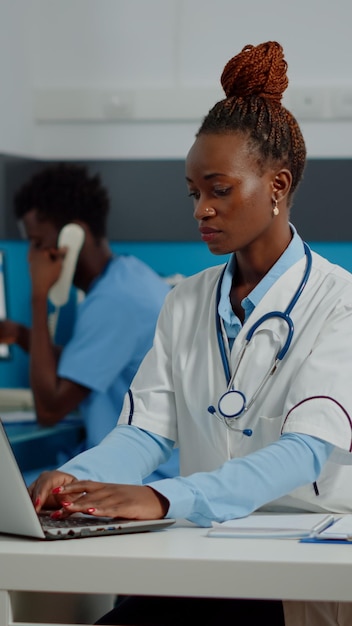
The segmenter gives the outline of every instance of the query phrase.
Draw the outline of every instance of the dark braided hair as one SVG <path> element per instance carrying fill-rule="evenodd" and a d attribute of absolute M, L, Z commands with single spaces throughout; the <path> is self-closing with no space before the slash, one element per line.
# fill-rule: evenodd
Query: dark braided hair
<path fill-rule="evenodd" d="M 256 46 L 246 45 L 241 52 L 228 61 L 221 76 L 221 81 L 226 97 L 213 107 L 205 118 L 197 134 L 225 134 L 238 131 L 248 135 L 250 149 L 256 152 L 259 158 L 258 164 L 262 169 L 266 165 L 278 164 L 289 169 L 292 175 L 291 198 L 302 178 L 306 159 L 306 146 L 299 125 L 294 117 L 281 103 L 282 96 L 288 85 L 287 64 L 284 58 L 282 46 L 276 42 L 269 41 Z"/>
<path fill-rule="evenodd" d="M 34 175 L 31 179 L 22 186 L 16 194 L 14 200 L 15 214 L 18 220 L 31 210 L 36 209 L 39 220 L 52 222 L 59 230 L 66 224 L 75 220 L 80 220 L 88 225 L 92 233 L 97 239 L 105 237 L 107 217 L 109 210 L 109 199 L 107 191 L 103 186 L 99 175 L 89 175 L 86 167 L 69 163 L 60 163 L 56 165 L 50 165 Z"/>

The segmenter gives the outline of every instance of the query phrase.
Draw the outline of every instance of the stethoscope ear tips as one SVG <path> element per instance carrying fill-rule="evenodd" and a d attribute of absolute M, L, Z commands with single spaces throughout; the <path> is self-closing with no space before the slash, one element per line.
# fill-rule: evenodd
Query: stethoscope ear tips
<path fill-rule="evenodd" d="M 216 413 L 216 410 L 214 406 L 209 406 L 207 410 L 208 410 L 209 413 L 214 414 Z"/>

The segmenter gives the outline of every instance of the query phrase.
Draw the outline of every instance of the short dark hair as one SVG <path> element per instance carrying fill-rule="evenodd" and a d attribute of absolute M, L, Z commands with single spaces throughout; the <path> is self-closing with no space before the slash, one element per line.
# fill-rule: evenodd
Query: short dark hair
<path fill-rule="evenodd" d="M 19 189 L 14 198 L 14 206 L 17 219 L 21 219 L 25 214 L 34 209 L 38 212 L 38 219 L 52 222 L 59 230 L 66 224 L 75 220 L 80 220 L 88 225 L 93 235 L 99 238 L 106 236 L 106 223 L 110 205 L 108 193 L 104 187 L 98 174 L 90 176 L 86 167 L 69 163 L 61 163 L 49 166 L 37 173 Z"/>
<path fill-rule="evenodd" d="M 278 163 L 288 168 L 292 175 L 292 184 L 290 192 L 290 200 L 302 178 L 306 160 L 306 147 L 300 128 L 295 118 L 281 103 L 282 96 L 288 85 L 287 68 L 282 46 L 273 40 L 256 46 L 246 45 L 241 52 L 229 60 L 225 66 L 221 78 L 221 83 L 227 98 L 215 104 L 204 119 L 196 136 L 207 133 L 224 134 L 238 131 L 248 135 L 249 147 L 258 154 L 258 165 L 263 168 L 267 164 Z"/>

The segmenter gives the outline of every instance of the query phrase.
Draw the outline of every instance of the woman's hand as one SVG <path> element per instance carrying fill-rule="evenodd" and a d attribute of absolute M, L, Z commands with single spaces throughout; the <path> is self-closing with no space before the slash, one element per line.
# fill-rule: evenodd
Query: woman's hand
<path fill-rule="evenodd" d="M 42 508 L 49 509 L 57 509 L 61 507 L 61 499 L 59 496 L 63 487 L 72 483 L 77 480 L 72 475 L 57 471 L 45 471 L 29 486 L 28 490 L 36 510 L 38 513 Z"/>
<path fill-rule="evenodd" d="M 67 478 L 54 498 L 61 503 L 61 509 L 54 514 L 55 517 L 65 517 L 76 512 L 87 513 L 98 517 L 102 516 L 106 517 L 132 519 L 162 519 L 167 513 L 170 504 L 167 499 L 149 486 L 124 485 L 86 481 L 77 481 L 62 472 L 61 477 Z M 58 477 L 54 476 L 55 485 L 58 486 Z M 39 497 L 44 492 L 39 490 L 37 493 Z M 56 475 L 61 473 L 54 471 Z"/>

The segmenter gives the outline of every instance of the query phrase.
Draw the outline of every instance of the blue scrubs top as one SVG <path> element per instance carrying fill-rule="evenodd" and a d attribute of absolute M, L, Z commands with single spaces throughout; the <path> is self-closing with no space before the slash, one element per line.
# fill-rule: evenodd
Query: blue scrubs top
<path fill-rule="evenodd" d="M 116 424 L 121 410 L 124 396 L 143 358 L 152 345 L 157 319 L 165 297 L 170 288 L 162 278 L 148 266 L 134 256 L 118 256 L 111 260 L 104 271 L 91 286 L 84 300 L 78 307 L 76 319 L 71 339 L 64 348 L 58 365 L 58 375 L 89 388 L 91 392 L 79 406 L 79 412 L 84 421 L 86 430 L 86 448 L 97 445 Z"/>

